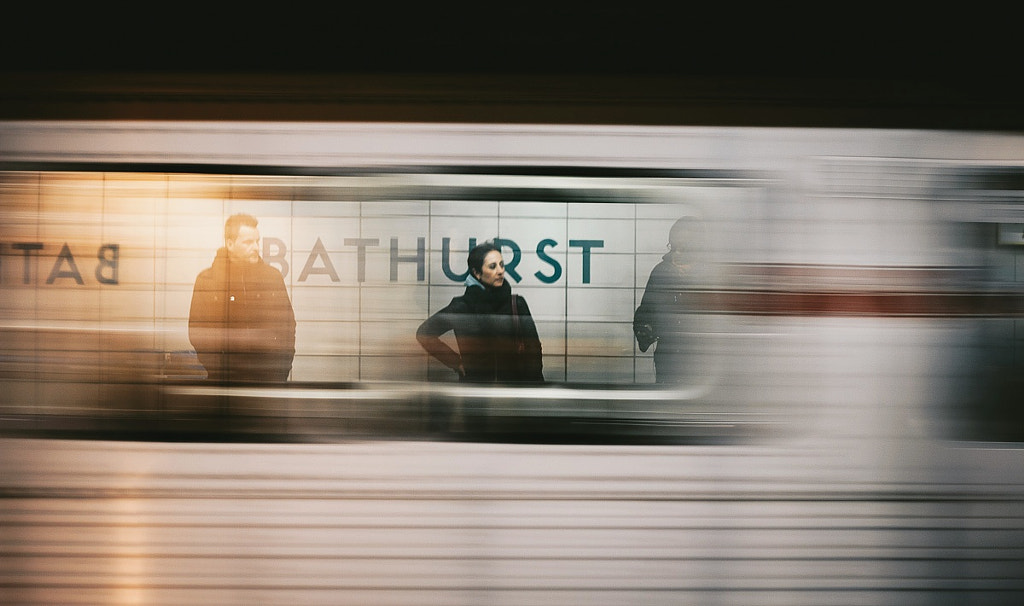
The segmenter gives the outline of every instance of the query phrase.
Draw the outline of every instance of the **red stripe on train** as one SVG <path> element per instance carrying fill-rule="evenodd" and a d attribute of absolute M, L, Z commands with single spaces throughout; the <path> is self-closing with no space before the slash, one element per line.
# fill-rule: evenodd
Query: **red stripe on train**
<path fill-rule="evenodd" d="M 697 309 L 722 313 L 761 315 L 823 316 L 955 317 L 964 316 L 991 317 L 1024 317 L 1024 296 L 1018 293 L 961 292 L 884 292 L 840 291 L 824 292 L 728 290 L 724 291 L 693 291 L 687 295 Z"/>

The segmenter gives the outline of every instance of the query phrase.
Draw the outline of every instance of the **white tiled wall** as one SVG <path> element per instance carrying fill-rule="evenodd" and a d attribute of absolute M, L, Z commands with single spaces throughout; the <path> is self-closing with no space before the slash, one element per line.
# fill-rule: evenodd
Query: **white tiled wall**
<path fill-rule="evenodd" d="M 693 207 L 675 204 L 637 206 L 629 202 L 458 200 L 330 201 L 301 199 L 301 188 L 268 188 L 275 196 L 256 199 L 251 192 L 260 191 L 261 177 L 106 173 L 26 173 L 5 190 L 1 238 L 4 244 L 2 309 L 9 320 L 64 326 L 74 323 L 107 329 L 131 327 L 150 331 L 147 345 L 163 351 L 188 351 L 187 318 L 193 280 L 212 260 L 221 243 L 224 218 L 243 211 L 258 217 L 268 261 L 284 271 L 298 323 L 293 381 L 445 378 L 447 371 L 425 356 L 413 337 L 420 322 L 464 291 L 442 271 L 442 243 L 448 238 L 450 272 L 463 274 L 471 237 L 480 242 L 496 237 L 516 242 L 521 252 L 512 289 L 526 297 L 542 338 L 547 378 L 554 380 L 617 382 L 648 381 L 653 375 L 648 354 L 636 359 L 630 324 L 649 272 L 665 250 L 670 223 Z M 112 243 L 119 245 L 118 284 L 100 284 L 94 276 L 98 246 Z M 64 277 L 45 284 L 63 243 L 68 243 L 84 283 Z M 10 242 L 43 241 L 44 249 L 33 255 L 31 283 L 23 284 L 23 258 Z M 390 251 L 393 238 L 399 247 L 397 266 Z M 513 262 L 511 248 L 505 247 L 507 265 Z M 702 191 L 704 199 L 726 192 Z M 366 243 L 361 255 L 354 241 Z M 246 198 L 235 197 L 245 184 Z"/>

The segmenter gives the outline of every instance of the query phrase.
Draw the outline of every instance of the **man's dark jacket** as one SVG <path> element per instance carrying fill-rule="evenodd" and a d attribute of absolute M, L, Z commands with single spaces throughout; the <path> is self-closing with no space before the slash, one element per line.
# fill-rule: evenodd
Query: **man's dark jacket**
<path fill-rule="evenodd" d="M 693 289 L 696 285 L 696 270 L 691 267 L 684 268 L 674 265 L 671 260 L 673 253 L 668 252 L 650 274 L 641 303 L 634 313 L 633 328 L 640 350 L 645 353 L 652 344 L 656 343 L 653 357 L 656 365 L 656 381 L 661 382 L 679 382 L 686 376 L 686 366 L 691 360 L 695 344 L 693 335 L 696 328 L 698 306 L 694 298 Z"/>
<path fill-rule="evenodd" d="M 519 295 L 512 295 L 510 285 L 505 281 L 500 288 L 484 288 L 478 285 L 468 285 L 463 295 L 452 299 L 448 305 L 422 323 L 416 332 L 417 339 L 424 349 L 448 367 L 455 370 L 462 364 L 466 373 L 462 381 L 483 383 L 543 383 L 541 342 L 525 299 Z M 450 330 L 454 331 L 459 351 L 455 351 L 438 338 Z M 515 297 L 519 325 L 517 334 L 512 312 L 513 296 Z M 517 341 L 522 343 L 524 351 L 518 352 Z"/>
<path fill-rule="evenodd" d="M 260 259 L 257 263 L 232 262 L 225 248 L 220 248 L 211 267 L 199 273 L 195 283 L 189 317 L 189 338 L 210 379 L 221 381 L 285 381 L 290 373 L 295 351 L 295 317 L 281 273 Z"/>

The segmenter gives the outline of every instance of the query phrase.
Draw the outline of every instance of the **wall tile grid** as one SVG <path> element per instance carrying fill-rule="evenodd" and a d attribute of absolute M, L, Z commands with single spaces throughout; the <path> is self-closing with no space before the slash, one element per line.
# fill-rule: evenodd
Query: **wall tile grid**
<path fill-rule="evenodd" d="M 628 382 L 647 379 L 654 371 L 649 354 L 635 352 L 630 323 L 648 274 L 664 252 L 668 228 L 681 211 L 673 207 L 609 203 L 431 200 L 368 201 L 235 198 L 233 179 L 207 176 L 45 173 L 21 181 L 16 191 L 4 190 L 4 241 L 41 240 L 45 247 L 33 261 L 31 283 L 22 285 L 20 260 L 8 250 L 3 272 L 5 283 L 17 286 L 3 291 L 4 310 L 20 320 L 49 322 L 52 327 L 82 325 L 101 330 L 125 330 L 139 337 L 123 341 L 125 349 L 188 352 L 187 317 L 194 277 L 210 264 L 223 239 L 223 222 L 231 213 L 244 212 L 257 216 L 267 261 L 283 271 L 298 321 L 294 380 L 417 380 L 440 375 L 413 338 L 420 322 L 460 293 L 470 239 L 502 238 L 513 289 L 527 298 L 542 338 L 549 380 Z M 108 259 L 100 246 L 117 245 L 116 263 Z M 76 267 L 58 254 L 66 242 Z M 61 270 L 51 284 L 45 283 L 55 264 Z M 255 191 L 249 176 L 246 191 Z"/>

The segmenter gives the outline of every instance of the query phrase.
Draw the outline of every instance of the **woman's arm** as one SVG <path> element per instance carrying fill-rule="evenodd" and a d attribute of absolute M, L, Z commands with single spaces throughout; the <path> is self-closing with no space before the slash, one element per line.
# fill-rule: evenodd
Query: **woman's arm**
<path fill-rule="evenodd" d="M 460 354 L 443 342 L 439 337 L 449 331 L 454 330 L 455 325 L 454 320 L 455 315 L 451 310 L 451 304 L 425 320 L 417 329 L 416 338 L 424 350 L 446 366 L 457 372 L 461 376 L 465 375 Z"/>

